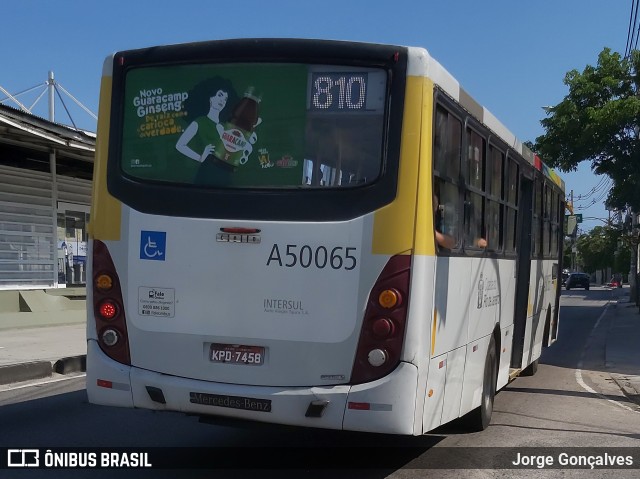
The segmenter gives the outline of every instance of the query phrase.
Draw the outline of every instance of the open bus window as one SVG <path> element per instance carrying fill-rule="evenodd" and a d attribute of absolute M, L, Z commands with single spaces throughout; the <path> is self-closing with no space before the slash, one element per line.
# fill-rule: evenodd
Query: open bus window
<path fill-rule="evenodd" d="M 201 187 L 245 188 L 332 188 L 355 187 L 375 182 L 381 174 L 382 166 L 387 89 L 387 73 L 384 69 L 349 66 L 266 63 L 175 65 L 132 68 L 126 74 L 120 166 L 124 174 L 137 180 L 197 185 Z"/>
<path fill-rule="evenodd" d="M 465 246 L 476 247 L 478 238 L 482 238 L 483 236 L 482 228 L 483 210 L 483 197 L 477 193 L 467 192 L 467 198 L 465 202 Z"/>
<path fill-rule="evenodd" d="M 459 200 L 458 187 L 451 183 L 437 178 L 435 182 L 434 192 L 435 220 L 435 227 L 436 231 L 451 238 L 453 245 L 452 249 L 459 245 L 460 230 L 459 225 Z"/>

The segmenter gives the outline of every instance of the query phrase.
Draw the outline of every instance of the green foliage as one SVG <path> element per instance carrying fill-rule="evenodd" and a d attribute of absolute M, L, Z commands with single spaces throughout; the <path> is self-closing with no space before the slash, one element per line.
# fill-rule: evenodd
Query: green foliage
<path fill-rule="evenodd" d="M 578 253 L 579 260 L 584 270 L 589 273 L 610 268 L 617 272 L 628 270 L 630 258 L 630 252 L 627 245 L 625 244 L 622 232 L 617 228 L 596 226 L 589 232 L 578 237 L 576 245 Z"/>
<path fill-rule="evenodd" d="M 627 274 L 629 270 L 631 259 L 631 250 L 626 246 L 617 249 L 615 254 L 613 268 L 614 272 L 618 272 L 622 273 Z"/>
<path fill-rule="evenodd" d="M 640 212 L 640 143 L 638 139 L 638 128 L 640 117 L 640 90 L 639 86 L 640 52 L 634 50 L 629 58 L 622 58 L 620 54 L 606 48 L 599 54 L 597 66 L 587 66 L 582 73 L 572 70 L 566 74 L 564 82 L 569 88 L 569 92 L 559 104 L 547 109 L 548 116 L 541 121 L 546 133 L 537 138 L 533 149 L 551 166 L 567 171 L 574 171 L 581 161 L 590 161 L 592 169 L 596 174 L 606 174 L 615 181 L 607 199 L 607 206 L 620 209 L 628 205 Z"/>

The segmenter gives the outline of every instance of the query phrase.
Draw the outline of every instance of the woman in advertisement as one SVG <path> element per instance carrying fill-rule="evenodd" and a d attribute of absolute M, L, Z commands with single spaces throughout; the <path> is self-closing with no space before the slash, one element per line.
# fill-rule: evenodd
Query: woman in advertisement
<path fill-rule="evenodd" d="M 216 164 L 215 154 L 215 144 L 219 142 L 224 123 L 230 120 L 231 113 L 225 108 L 228 103 L 234 104 L 238 102 L 238 97 L 230 81 L 217 77 L 203 82 L 197 85 L 190 94 L 185 106 L 188 113 L 187 118 L 192 121 L 176 142 L 176 149 L 185 156 L 201 163 L 195 178 L 195 184 L 218 185 L 226 185 L 230 183 L 232 171 L 221 168 Z"/>

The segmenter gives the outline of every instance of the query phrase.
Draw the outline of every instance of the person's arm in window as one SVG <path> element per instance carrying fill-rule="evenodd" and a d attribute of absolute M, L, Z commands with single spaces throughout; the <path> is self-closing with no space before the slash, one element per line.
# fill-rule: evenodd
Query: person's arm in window
<path fill-rule="evenodd" d="M 453 249 L 456 243 L 454 238 L 452 236 L 442 233 L 436 229 L 435 234 L 436 241 L 440 247 L 448 249 Z"/>
<path fill-rule="evenodd" d="M 435 227 L 435 238 L 438 245 L 443 248 L 449 249 L 449 250 L 454 248 L 456 244 L 456 239 L 452 236 L 442 232 L 442 212 L 440 208 L 438 195 L 434 195 L 433 199 L 434 203 Z"/>

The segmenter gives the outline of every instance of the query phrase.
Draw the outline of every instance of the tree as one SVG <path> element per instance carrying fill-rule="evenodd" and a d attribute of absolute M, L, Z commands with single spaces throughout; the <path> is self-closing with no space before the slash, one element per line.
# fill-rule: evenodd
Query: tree
<path fill-rule="evenodd" d="M 604 227 L 600 226 L 596 226 L 590 231 L 578 237 L 576 244 L 579 259 L 585 272 L 593 273 L 598 270 L 603 270 L 610 268 L 617 272 L 623 271 L 625 267 L 628 268 L 630 256 L 629 249 L 621 240 L 624 236 L 620 229 L 608 226 Z M 626 260 L 626 264 L 621 262 Z"/>
<path fill-rule="evenodd" d="M 613 272 L 621 272 L 626 277 L 631 259 L 631 254 L 630 245 L 623 243 L 624 244 L 619 244 L 619 246 L 615 253 L 613 268 Z"/>
<path fill-rule="evenodd" d="M 621 209 L 630 205 L 634 211 L 640 211 L 640 143 L 639 139 L 640 111 L 640 51 L 633 51 L 626 59 L 606 48 L 599 54 L 597 66 L 587 66 L 582 73 L 572 70 L 566 74 L 564 81 L 570 91 L 560 103 L 546 109 L 548 117 L 541 121 L 546 133 L 537 138 L 533 150 L 537 152 L 547 164 L 565 171 L 573 171 L 581 161 L 590 161 L 592 169 L 597 175 L 606 174 L 615 182 L 605 203 L 610 209 Z"/>

